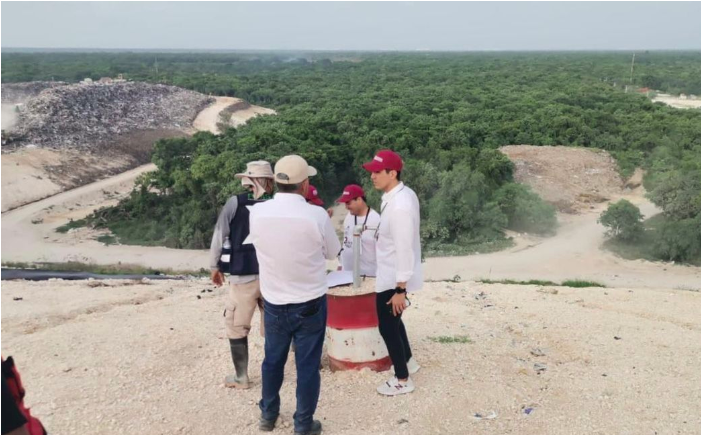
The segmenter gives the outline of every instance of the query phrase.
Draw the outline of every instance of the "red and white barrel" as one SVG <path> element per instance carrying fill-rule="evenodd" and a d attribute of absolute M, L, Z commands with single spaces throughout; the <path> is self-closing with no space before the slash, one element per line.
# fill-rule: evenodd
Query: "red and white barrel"
<path fill-rule="evenodd" d="M 376 294 L 372 292 L 358 295 L 338 295 L 328 294 L 328 314 L 326 335 L 327 341 L 327 349 L 331 371 L 358 370 L 367 367 L 377 372 L 388 370 L 392 364 L 387 351 L 386 346 L 378 330 L 378 320 L 376 310 Z"/>

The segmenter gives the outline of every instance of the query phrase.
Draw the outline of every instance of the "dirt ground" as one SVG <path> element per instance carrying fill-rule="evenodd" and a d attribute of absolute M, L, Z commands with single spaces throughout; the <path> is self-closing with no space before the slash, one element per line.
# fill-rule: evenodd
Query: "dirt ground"
<path fill-rule="evenodd" d="M 616 162 L 607 152 L 593 149 L 559 146 L 510 145 L 501 147 L 500 151 L 508 156 L 516 164 L 514 177 L 517 182 L 529 185 L 546 201 L 556 206 L 559 212 L 573 214 L 592 209 L 595 205 L 608 201 L 612 196 L 621 194 L 623 190 L 623 181 L 618 173 Z"/>
<path fill-rule="evenodd" d="M 683 109 L 688 109 L 701 108 L 701 99 L 682 99 L 679 97 L 666 94 L 659 94 L 651 100 L 654 102 L 661 102 L 666 104 L 672 107 Z"/>
<path fill-rule="evenodd" d="M 239 105 L 245 101 L 241 99 L 232 97 L 216 97 L 216 102 L 203 110 L 198 115 L 192 124 L 196 131 L 209 131 L 215 134 L 219 134 L 220 112 L 234 105 Z M 250 119 L 262 114 L 277 114 L 274 110 L 258 106 L 246 104 L 241 110 L 234 110 L 231 114 L 229 122 L 230 126 L 237 127 L 243 125 Z"/>
<path fill-rule="evenodd" d="M 86 184 L 84 180 L 89 180 L 120 172 L 134 164 L 129 157 L 119 157 L 103 158 L 71 150 L 64 150 L 60 151 L 40 148 L 23 148 L 11 153 L 2 153 L 2 212 L 7 211 L 31 202 L 46 198 L 81 184 Z M 56 173 L 57 170 L 67 173 Z"/>
<path fill-rule="evenodd" d="M 466 283 L 429 283 L 414 297 L 405 319 L 415 356 L 423 368 L 414 376 L 417 390 L 410 395 L 393 398 L 380 397 L 374 390 L 389 373 L 359 372 L 330 372 L 324 360 L 321 397 L 317 414 L 327 434 L 565 434 L 698 434 L 701 423 L 701 375 L 698 369 L 701 352 L 701 293 L 658 289 L 579 289 L 530 286 L 489 285 Z M 2 282 L 2 354 L 15 356 L 28 390 L 26 401 L 54 434 L 108 434 L 145 432 L 155 434 L 257 434 L 262 346 L 257 317 L 250 337 L 252 389 L 244 391 L 223 388 L 222 380 L 232 367 L 222 322 L 223 291 L 201 280 L 134 283 L 114 281 Z M 295 366 L 288 360 L 282 394 L 282 421 L 275 433 L 293 433 Z M 469 337 L 469 343 L 440 343 L 441 337 Z M 475 415 L 497 415 L 492 419 L 477 419 Z"/>
<path fill-rule="evenodd" d="M 271 109 L 253 105 L 252 105 L 244 109 L 236 111 L 232 113 L 230 120 L 230 124 L 235 127 L 240 126 L 244 124 L 250 119 L 259 115 L 273 115 L 278 113 Z"/>

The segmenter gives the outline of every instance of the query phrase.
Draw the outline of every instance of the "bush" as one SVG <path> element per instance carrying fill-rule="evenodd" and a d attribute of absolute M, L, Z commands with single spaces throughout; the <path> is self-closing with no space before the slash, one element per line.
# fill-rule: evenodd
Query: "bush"
<path fill-rule="evenodd" d="M 515 231 L 542 234 L 551 234 L 554 230 L 557 224 L 557 219 L 554 207 L 543 200 L 527 186 L 520 184 L 510 183 L 503 186 L 495 192 L 494 200 L 498 205 L 501 211 L 508 218 L 508 228 Z"/>
<path fill-rule="evenodd" d="M 686 219 L 678 221 L 669 220 L 662 223 L 659 227 L 653 243 L 653 251 L 655 256 L 662 259 L 670 261 L 691 262 L 697 261 L 701 256 L 701 215 L 693 219 Z"/>
<path fill-rule="evenodd" d="M 601 215 L 598 222 L 607 228 L 606 235 L 624 241 L 634 241 L 640 238 L 643 233 L 644 229 L 642 222 L 643 217 L 638 207 L 626 200 L 622 200 L 610 205 Z"/>
<path fill-rule="evenodd" d="M 483 211 L 487 212 L 493 220 L 489 223 L 492 229 L 496 226 L 500 230 L 506 223 L 506 218 L 497 210 L 483 210 L 483 206 L 486 202 L 488 193 L 488 187 L 485 182 L 485 176 L 479 172 L 472 171 L 466 163 L 454 167 L 452 171 L 441 173 L 439 190 L 429 202 L 430 206 L 429 214 L 430 220 L 434 222 L 437 228 L 436 234 L 445 234 L 446 238 L 455 239 L 462 233 L 469 233 L 478 228 L 480 223 L 488 221 L 481 215 Z M 440 231 L 443 227 L 446 231 Z"/>

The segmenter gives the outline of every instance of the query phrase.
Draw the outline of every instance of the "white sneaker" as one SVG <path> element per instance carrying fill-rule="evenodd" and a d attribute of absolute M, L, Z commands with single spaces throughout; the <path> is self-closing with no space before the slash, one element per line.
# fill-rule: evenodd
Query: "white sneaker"
<path fill-rule="evenodd" d="M 403 382 L 398 380 L 396 377 L 392 377 L 386 382 L 381 385 L 377 388 L 378 393 L 388 396 L 393 396 L 410 393 L 415 390 L 415 386 L 413 382 L 410 378 Z"/>
<path fill-rule="evenodd" d="M 407 368 L 410 375 L 412 375 L 418 372 L 421 367 L 416 361 L 413 357 L 407 362 Z"/>

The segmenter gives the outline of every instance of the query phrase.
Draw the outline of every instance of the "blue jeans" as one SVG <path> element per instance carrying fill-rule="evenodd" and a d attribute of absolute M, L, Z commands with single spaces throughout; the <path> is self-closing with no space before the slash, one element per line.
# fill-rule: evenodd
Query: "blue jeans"
<path fill-rule="evenodd" d="M 295 359 L 297 374 L 297 385 L 296 392 L 297 404 L 294 420 L 295 431 L 301 432 L 310 431 L 320 392 L 320 376 L 319 372 L 327 318 L 327 300 L 325 295 L 319 298 L 304 303 L 283 305 L 274 305 L 264 300 L 265 348 L 265 355 L 262 367 L 262 398 L 259 404 L 264 419 L 273 420 L 278 417 L 280 410 L 280 397 L 279 392 L 283 382 L 284 372 L 290 345 L 293 338 L 296 346 Z"/>

